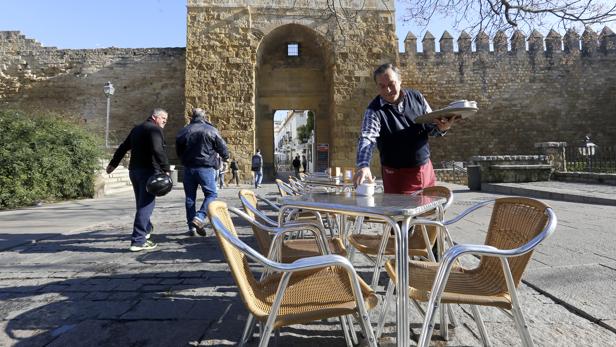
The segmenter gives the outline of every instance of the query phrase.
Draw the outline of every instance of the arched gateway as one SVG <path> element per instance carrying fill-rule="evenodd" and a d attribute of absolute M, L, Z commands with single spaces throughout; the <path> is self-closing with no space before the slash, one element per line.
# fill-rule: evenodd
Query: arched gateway
<path fill-rule="evenodd" d="M 220 130 L 245 175 L 249 173 L 251 155 L 257 147 L 263 151 L 266 179 L 273 173 L 273 115 L 276 110 L 296 109 L 313 111 L 315 116 L 315 143 L 328 145 L 331 166 L 353 166 L 355 147 L 363 110 L 375 93 L 370 71 L 379 63 L 398 60 L 394 26 L 393 1 L 366 1 L 361 6 L 352 1 L 341 1 L 347 8 L 341 13 L 347 17 L 337 17 L 330 11 L 326 0 L 251 1 L 189 0 L 186 58 L 186 81 L 185 92 L 187 113 L 193 107 L 203 107 L 210 112 L 212 121 Z"/>

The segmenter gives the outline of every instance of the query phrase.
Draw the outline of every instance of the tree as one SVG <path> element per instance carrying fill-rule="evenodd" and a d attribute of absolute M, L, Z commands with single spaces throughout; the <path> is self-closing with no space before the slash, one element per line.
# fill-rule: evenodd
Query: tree
<path fill-rule="evenodd" d="M 557 28 L 568 29 L 583 26 L 603 25 L 616 21 L 616 2 L 612 0 L 400 0 L 401 7 L 397 10 L 404 15 L 402 19 L 426 26 L 437 15 L 445 16 L 452 19 L 455 29 L 469 30 L 471 34 L 481 31 L 488 33 L 493 33 L 499 30 L 506 31 L 521 30 L 529 32 L 535 28 Z"/>
<path fill-rule="evenodd" d="M 308 114 L 307 121 L 306 125 L 299 126 L 297 129 L 298 138 L 300 143 L 306 143 L 310 137 L 311 134 L 314 129 L 314 115 L 312 111 L 309 111 Z"/>

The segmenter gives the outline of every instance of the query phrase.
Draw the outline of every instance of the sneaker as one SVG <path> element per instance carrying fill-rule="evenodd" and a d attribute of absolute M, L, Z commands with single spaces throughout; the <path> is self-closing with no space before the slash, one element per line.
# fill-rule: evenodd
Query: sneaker
<path fill-rule="evenodd" d="M 187 233 L 189 237 L 190 236 L 192 237 L 196 235 L 196 229 L 195 227 L 191 227 L 191 229 L 190 227 Z"/>
<path fill-rule="evenodd" d="M 151 232 L 152 234 L 154 230 L 154 226 L 152 224 L 152 227 L 150 231 L 146 234 L 146 240 L 149 240 L 151 236 Z"/>
<path fill-rule="evenodd" d="M 153 249 L 157 247 L 157 244 L 149 240 L 145 240 L 147 241 L 143 244 L 141 245 L 132 244 L 129 249 L 130 251 L 135 252 L 141 251 L 144 250 L 149 250 Z"/>
<path fill-rule="evenodd" d="M 206 222 L 203 221 L 197 217 L 194 217 L 191 223 L 195 228 L 197 233 L 202 236 L 206 236 L 205 225 L 206 227 Z"/>

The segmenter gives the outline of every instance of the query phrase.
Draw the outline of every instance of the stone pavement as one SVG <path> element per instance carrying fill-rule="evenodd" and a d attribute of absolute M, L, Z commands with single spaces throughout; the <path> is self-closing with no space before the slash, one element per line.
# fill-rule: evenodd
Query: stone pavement
<path fill-rule="evenodd" d="M 127 194 L 96 200 L 83 200 L 21 210 L 0 212 L 0 346 L 75 346 L 79 345 L 130 346 L 234 345 L 241 334 L 246 314 L 231 276 L 214 237 L 192 237 L 186 235 L 182 190 L 178 188 L 159 200 L 152 220 L 157 228 L 153 238 L 160 246 L 151 252 L 132 253 L 127 251 L 134 207 L 132 195 Z M 616 279 L 616 206 L 545 200 L 555 209 L 559 222 L 556 234 L 535 252 L 519 290 L 525 314 L 535 342 L 539 346 L 616 345 L 616 293 L 613 289 Z M 281 330 L 280 345 L 313 346 L 319 344 L 343 346 L 344 341 L 336 322 L 325 321 L 289 327 Z M 474 346 L 481 344 L 468 307 L 455 306 L 454 310 L 460 322 L 446 343 L 434 335 L 433 345 Z M 481 309 L 494 345 L 517 346 L 520 341 L 509 319 L 495 309 Z M 479 211 L 451 229 L 454 239 L 459 243 L 483 242 L 490 210 Z M 456 196 L 449 217 L 479 201 L 500 196 L 490 193 L 469 191 L 466 187 L 450 185 Z M 393 345 L 395 334 L 393 316 L 391 311 L 381 345 Z M 221 190 L 220 197 L 238 207 L 237 188 Z M 239 223 L 239 236 L 254 246 L 250 229 Z M 367 278 L 371 269 L 357 256 L 359 273 Z M 421 321 L 413 309 L 412 328 L 414 335 L 419 332 Z M 265 185 L 261 193 L 275 195 L 274 185 Z M 374 323 L 378 314 L 378 306 L 371 317 Z M 387 283 L 384 274 L 380 284 Z"/>

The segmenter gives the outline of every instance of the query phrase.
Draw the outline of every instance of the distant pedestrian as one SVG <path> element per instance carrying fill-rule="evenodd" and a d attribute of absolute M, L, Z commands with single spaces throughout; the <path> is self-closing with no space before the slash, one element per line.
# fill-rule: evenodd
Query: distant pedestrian
<path fill-rule="evenodd" d="M 163 133 L 163 129 L 167 122 L 168 113 L 160 108 L 155 108 L 152 113 L 142 124 L 135 126 L 115 152 L 106 169 L 107 174 L 113 172 L 127 152 L 131 151 L 129 166 L 129 175 L 133 188 L 136 204 L 136 211 L 131 239 L 130 251 L 152 250 L 158 245 L 149 239 L 154 227 L 151 222 L 151 216 L 155 206 L 155 196 L 146 191 L 147 179 L 156 173 L 170 173 L 170 167 L 165 149 L 165 141 Z"/>
<path fill-rule="evenodd" d="M 229 158 L 226 144 L 216 128 L 206 120 L 206 112 L 202 109 L 196 108 L 192 110 L 191 121 L 187 126 L 180 130 L 176 137 L 176 151 L 184 167 L 184 184 L 186 217 L 189 230 L 189 235 L 194 236 L 195 231 L 202 236 L 206 235 L 205 229 L 207 210 L 209 203 L 217 198 L 217 190 L 216 181 L 218 177 L 218 169 L 217 156 L 221 157 L 224 162 Z M 204 200 L 199 210 L 196 212 L 196 193 L 200 185 L 204 195 Z"/>
<path fill-rule="evenodd" d="M 219 188 L 222 189 L 224 188 L 225 182 L 225 178 L 224 180 L 225 175 L 228 170 L 228 165 L 226 161 L 223 161 L 220 157 L 218 176 L 219 180 Z"/>
<path fill-rule="evenodd" d="M 236 160 L 234 159 L 233 158 L 230 164 L 230 169 L 232 173 L 232 177 L 229 183 L 235 181 L 237 187 L 238 185 L 239 187 L 239 174 L 238 176 L 239 167 Z"/>
<path fill-rule="evenodd" d="M 299 178 L 299 174 L 301 165 L 301 163 L 299 155 L 296 155 L 295 159 L 292 161 L 292 165 L 294 169 L 295 177 Z"/>
<path fill-rule="evenodd" d="M 251 163 L 251 169 L 254 173 L 254 181 L 255 189 L 261 186 L 261 184 L 263 176 L 263 160 L 260 149 L 257 149 L 256 153 L 252 156 Z"/>
<path fill-rule="evenodd" d="M 302 165 L 303 173 L 307 173 L 307 160 L 305 155 L 302 155 Z"/>

